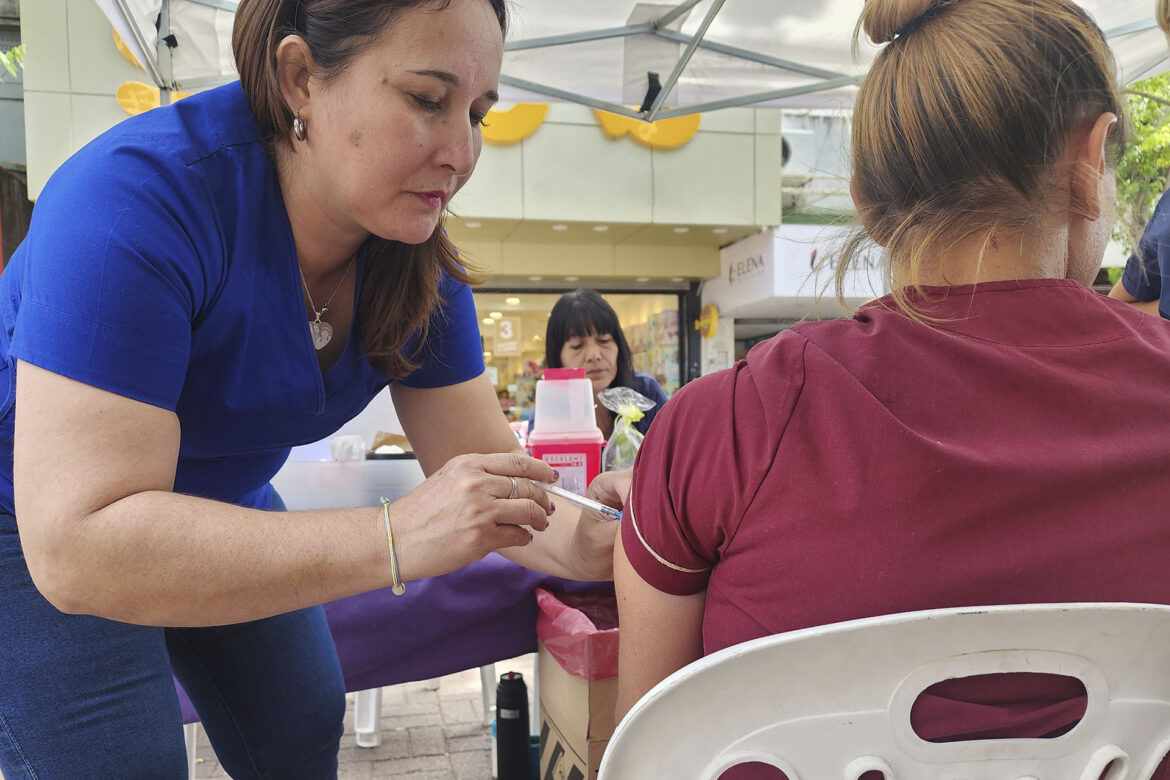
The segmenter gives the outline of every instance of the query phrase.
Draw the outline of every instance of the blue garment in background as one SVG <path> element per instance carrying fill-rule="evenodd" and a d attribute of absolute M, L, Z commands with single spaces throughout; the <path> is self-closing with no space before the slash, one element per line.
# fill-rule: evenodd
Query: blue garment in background
<path fill-rule="evenodd" d="M 285 460 L 290 447 L 324 439 L 363 409 L 388 380 L 373 369 L 362 353 L 361 323 L 355 318 L 343 356 L 322 376 L 309 333 L 294 243 L 275 173 L 238 82 L 125 121 L 78 152 L 55 173 L 36 204 L 29 233 L 0 280 L 0 508 L 12 512 L 11 453 L 15 369 L 17 358 L 71 378 L 176 412 L 182 429 L 175 491 L 256 507 L 268 506 L 268 482 Z M 420 369 L 403 382 L 418 387 L 444 386 L 470 379 L 483 372 L 482 346 L 470 290 L 446 277 L 441 290 L 448 304 L 435 317 Z M 358 285 L 364 281 L 365 258 L 357 264 Z"/>
<path fill-rule="evenodd" d="M 1170 273 L 1170 192 L 1166 192 L 1159 200 L 1139 242 L 1138 250 L 1128 258 L 1122 278 L 1123 288 L 1138 301 L 1151 301 L 1159 298 L 1159 313 L 1163 318 L 1170 319 L 1170 301 L 1162 296 L 1161 288 L 1162 278 Z"/>

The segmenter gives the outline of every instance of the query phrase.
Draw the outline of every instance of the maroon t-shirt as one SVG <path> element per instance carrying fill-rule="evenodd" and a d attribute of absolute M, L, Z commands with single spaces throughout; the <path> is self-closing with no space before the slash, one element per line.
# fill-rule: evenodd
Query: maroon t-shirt
<path fill-rule="evenodd" d="M 764 635 L 876 615 L 943 607 L 1034 602 L 1112 601 L 1170 603 L 1170 323 L 1089 291 L 1074 281 L 1044 279 L 929 290 L 928 326 L 895 312 L 889 297 L 867 305 L 850 320 L 800 324 L 759 345 L 731 369 L 691 381 L 664 406 L 639 452 L 621 539 L 632 566 L 654 588 L 677 595 L 707 591 L 702 637 L 706 653 Z M 914 713 L 921 735 L 962 737 L 999 734 L 1005 718 L 1018 736 L 1049 734 L 1078 719 L 1084 702 L 1065 701 L 1059 690 L 1046 701 L 1005 701 L 993 724 L 986 721 L 987 706 L 963 703 L 988 691 L 948 691 Z"/>

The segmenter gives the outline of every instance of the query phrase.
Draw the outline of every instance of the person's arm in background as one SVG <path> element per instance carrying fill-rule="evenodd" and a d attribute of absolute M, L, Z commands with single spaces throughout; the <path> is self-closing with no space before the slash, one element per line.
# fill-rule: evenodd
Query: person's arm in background
<path fill-rule="evenodd" d="M 397 383 L 391 384 L 391 393 L 398 416 L 425 473 L 429 476 L 453 458 L 468 453 L 510 453 L 528 459 L 501 411 L 493 389 L 485 374 L 474 379 L 447 387 L 419 388 Z M 533 534 L 533 543 L 497 550 L 511 560 L 532 569 L 565 578 L 583 580 L 612 580 L 612 550 L 618 524 L 592 512 L 580 512 L 568 502 L 555 503 L 555 513 L 548 518 L 548 527 Z M 548 501 L 548 495 L 534 486 L 520 484 L 521 496 L 539 496 L 542 503 Z M 550 468 L 543 479 L 552 482 Z"/>
<path fill-rule="evenodd" d="M 1137 249 L 1128 259 L 1122 276 L 1109 293 L 1110 297 L 1132 305 L 1142 311 L 1156 315 L 1160 313 L 1161 284 L 1163 271 L 1170 270 L 1170 191 L 1162 196 L 1145 228 Z"/>
<path fill-rule="evenodd" d="M 1155 315 L 1159 315 L 1160 297 L 1149 300 L 1138 300 L 1126 289 L 1123 280 L 1120 278 L 1108 294 L 1109 297 L 1131 305 L 1138 310 Z"/>

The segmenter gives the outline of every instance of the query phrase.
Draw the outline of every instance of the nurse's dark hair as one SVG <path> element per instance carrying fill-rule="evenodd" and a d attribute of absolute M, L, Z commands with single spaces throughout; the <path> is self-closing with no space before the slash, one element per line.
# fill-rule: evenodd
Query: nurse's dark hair
<path fill-rule="evenodd" d="M 241 84 L 268 150 L 291 143 L 293 115 L 279 88 L 276 59 L 277 46 L 288 36 L 296 35 L 305 41 L 319 70 L 315 75 L 325 81 L 343 72 L 353 59 L 374 44 L 405 10 L 440 11 L 461 0 L 240 0 L 235 16 L 232 45 Z M 366 245 L 365 274 L 357 307 L 367 357 L 377 370 L 393 378 L 403 378 L 419 366 L 417 360 L 434 316 L 442 316 L 440 286 L 443 272 L 462 284 L 476 281 L 461 265 L 440 221 L 431 237 L 416 246 L 371 236 Z M 504 0 L 479 0 L 489 4 L 506 35 L 508 18 Z"/>
<path fill-rule="evenodd" d="M 1125 109 L 1115 78 L 1115 65 L 1103 33 L 1087 13 L 1070 0 L 866 0 L 855 33 L 883 45 L 858 91 L 853 113 L 852 133 L 853 191 L 870 238 L 886 248 L 888 284 L 900 306 L 908 307 L 908 291 L 918 286 L 922 270 L 963 239 L 1000 229 L 1024 233 L 1053 208 L 1076 208 L 1060 185 L 1072 172 L 1060 162 L 1070 138 L 1107 112 L 1121 119 L 1107 141 L 1111 164 L 1118 163 L 1126 142 Z M 837 292 L 843 301 L 849 261 L 866 259 L 861 233 L 846 245 L 844 262 L 838 263 Z"/>
<path fill-rule="evenodd" d="M 562 296 L 552 308 L 546 328 L 546 348 L 545 365 L 549 368 L 562 368 L 561 354 L 564 344 L 573 338 L 609 334 L 618 346 L 617 373 L 609 387 L 634 387 L 634 370 L 632 364 L 632 354 L 616 313 L 610 304 L 597 291 L 586 289 L 577 289 Z"/>

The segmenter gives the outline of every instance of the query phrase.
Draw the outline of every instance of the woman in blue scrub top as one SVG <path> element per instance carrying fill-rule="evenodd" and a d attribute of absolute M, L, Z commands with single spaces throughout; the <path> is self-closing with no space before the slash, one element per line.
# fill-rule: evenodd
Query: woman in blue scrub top
<path fill-rule="evenodd" d="M 578 579 L 609 579 L 614 529 L 561 507 L 551 525 L 552 504 L 527 479 L 554 481 L 550 467 L 519 452 L 485 373 L 468 278 L 440 225 L 445 207 L 471 174 L 481 149 L 480 121 L 496 101 L 507 15 L 502 0 L 240 0 L 232 41 L 241 80 L 124 122 L 79 151 L 56 172 L 37 202 L 28 236 L 0 280 L 1 351 L 0 488 L 0 770 L 5 778 L 181 777 L 187 765 L 172 670 L 192 698 L 222 764 L 232 777 L 334 778 L 345 703 L 340 671 L 320 603 L 394 584 L 387 525 L 402 581 L 446 573 L 496 550 L 534 569 Z M 327 438 L 386 385 L 428 479 L 390 507 L 286 513 L 269 483 L 293 446 Z"/>
<path fill-rule="evenodd" d="M 1127 259 L 1123 274 L 1110 291 L 1108 296 L 1122 301 L 1148 313 L 1170 319 L 1170 296 L 1162 298 L 1162 279 L 1170 274 L 1170 190 L 1162 195 L 1145 227 L 1137 248 Z M 1170 44 L 1170 0 L 1155 0 L 1155 18 Z"/>

